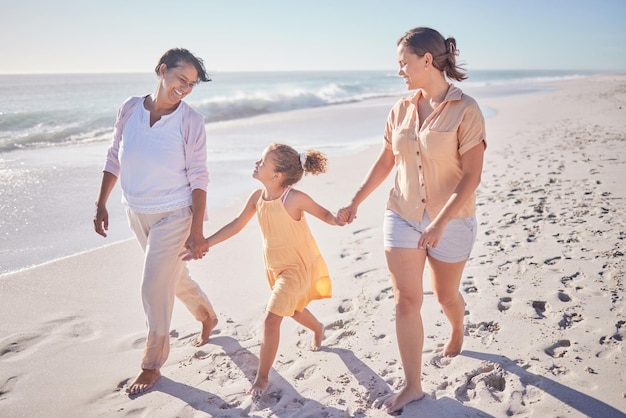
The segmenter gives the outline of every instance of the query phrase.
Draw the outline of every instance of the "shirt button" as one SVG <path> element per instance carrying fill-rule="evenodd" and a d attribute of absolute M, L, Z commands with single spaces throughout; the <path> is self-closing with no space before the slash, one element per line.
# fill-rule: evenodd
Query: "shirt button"
<path fill-rule="evenodd" d="M 418 155 L 421 153 L 418 151 L 415 153 Z"/>
<path fill-rule="evenodd" d="M 426 199 L 422 199 L 422 203 L 426 203 Z"/>

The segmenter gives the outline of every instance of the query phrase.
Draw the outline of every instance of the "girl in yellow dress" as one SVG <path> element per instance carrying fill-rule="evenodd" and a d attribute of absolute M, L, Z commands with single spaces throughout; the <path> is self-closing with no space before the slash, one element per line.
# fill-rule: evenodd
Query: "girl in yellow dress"
<path fill-rule="evenodd" d="M 236 218 L 206 239 L 210 247 L 238 234 L 256 212 L 263 237 L 265 271 L 272 292 L 267 308 L 257 376 L 248 393 L 255 397 L 261 396 L 269 386 L 269 373 L 278 349 L 281 322 L 284 316 L 290 316 L 302 325 L 314 332 L 312 349 L 317 350 L 321 347 L 324 327 L 306 307 L 311 300 L 331 297 L 331 282 L 326 264 L 321 255 L 304 216 L 304 211 L 331 225 L 343 225 L 334 214 L 321 206 L 306 194 L 291 187 L 301 179 L 304 173 L 316 175 L 325 172 L 327 159 L 320 151 L 309 150 L 300 154 L 289 145 L 273 144 L 265 149 L 260 160 L 256 162 L 253 176 L 263 184 L 264 188 L 256 190 L 250 195 L 244 208 Z"/>

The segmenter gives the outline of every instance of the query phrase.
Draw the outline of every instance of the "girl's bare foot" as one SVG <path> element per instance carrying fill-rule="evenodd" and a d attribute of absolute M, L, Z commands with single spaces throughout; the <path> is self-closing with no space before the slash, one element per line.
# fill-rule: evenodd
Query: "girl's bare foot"
<path fill-rule="evenodd" d="M 463 343 L 463 331 L 457 333 L 453 332 L 449 340 L 444 348 L 443 355 L 445 357 L 455 357 L 461 352 Z"/>
<path fill-rule="evenodd" d="M 311 345 L 311 350 L 314 351 L 318 351 L 320 350 L 322 346 L 322 342 L 324 338 L 324 325 L 320 322 L 318 322 L 318 327 L 314 331 L 314 333 Z"/>
<path fill-rule="evenodd" d="M 131 395 L 135 395 L 146 391 L 152 388 L 160 376 L 160 371 L 157 369 L 152 370 L 150 369 L 142 369 L 142 370 L 131 384 L 127 387 L 126 392 Z"/>
<path fill-rule="evenodd" d="M 379 408 L 390 414 L 397 412 L 409 403 L 415 401 L 421 400 L 426 394 L 422 391 L 416 391 L 405 387 L 400 392 L 378 400 L 374 402 L 374 407 Z"/>
<path fill-rule="evenodd" d="M 208 342 L 210 334 L 217 324 L 218 322 L 218 317 L 212 318 L 208 317 L 206 320 L 202 321 L 202 329 L 201 333 L 192 343 L 192 345 L 197 347 L 205 344 Z"/>
<path fill-rule="evenodd" d="M 260 378 L 258 375 L 247 393 L 251 395 L 255 398 L 261 397 L 266 391 L 269 387 L 269 378 Z"/>

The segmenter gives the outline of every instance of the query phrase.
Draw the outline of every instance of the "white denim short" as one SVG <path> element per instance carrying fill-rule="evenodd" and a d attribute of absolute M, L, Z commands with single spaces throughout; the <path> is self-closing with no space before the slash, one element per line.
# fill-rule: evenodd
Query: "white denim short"
<path fill-rule="evenodd" d="M 468 259 L 477 236 L 477 223 L 475 215 L 470 217 L 453 219 L 448 222 L 441 239 L 436 248 L 427 248 L 428 255 L 442 262 L 453 263 L 463 261 Z M 404 219 L 392 210 L 386 210 L 383 228 L 385 248 L 416 248 L 423 231 L 432 222 L 425 211 L 421 222 Z"/>

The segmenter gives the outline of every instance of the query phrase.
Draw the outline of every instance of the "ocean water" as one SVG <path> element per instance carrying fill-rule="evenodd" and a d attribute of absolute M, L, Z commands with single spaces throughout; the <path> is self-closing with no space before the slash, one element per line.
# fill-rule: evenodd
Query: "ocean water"
<path fill-rule="evenodd" d="M 67 74 L 45 75 L 0 75 L 0 275 L 91 249 L 130 237 L 119 202 L 119 189 L 110 197 L 109 211 L 118 228 L 111 230 L 110 238 L 104 241 L 92 231 L 91 219 L 105 151 L 111 138 L 112 126 L 119 106 L 129 95 L 142 95 L 152 93 L 156 80 L 155 74 Z M 208 139 L 208 159 L 218 196 L 208 205 L 227 204 L 229 194 L 238 193 L 249 184 L 250 166 L 264 146 L 273 140 L 260 132 L 234 138 L 228 137 L 228 127 L 242 126 L 260 115 L 278 115 L 287 111 L 323 108 L 352 103 L 365 106 L 374 99 L 392 99 L 407 93 L 402 80 L 392 71 L 345 72 L 294 72 L 220 73 L 212 74 L 213 81 L 201 84 L 184 100 L 204 115 L 208 131 L 216 134 Z M 496 95 L 527 94 L 547 89 L 552 81 L 584 76 L 590 73 L 571 71 L 469 71 L 469 79 L 459 86 L 478 100 Z M 354 152 L 373 138 L 343 133 L 339 138 L 303 132 L 290 137 L 290 144 L 298 148 L 315 147 L 331 155 Z M 486 118 L 492 114 L 490 109 L 482 108 Z M 228 183 L 221 180 L 228 172 Z"/>
<path fill-rule="evenodd" d="M 18 149 L 102 141 L 108 141 L 117 110 L 122 101 L 131 95 L 149 94 L 155 88 L 155 74 L 135 74 L 0 75 L 0 153 Z M 401 95 L 406 93 L 404 85 L 395 72 L 290 72 L 228 73 L 212 75 L 212 82 L 199 84 L 185 101 L 203 114 L 207 123 L 248 118 L 257 115 L 363 101 L 368 99 Z M 585 75 L 581 72 L 567 71 L 474 71 L 460 86 L 475 96 L 528 93 L 540 89 L 546 82 Z"/>

